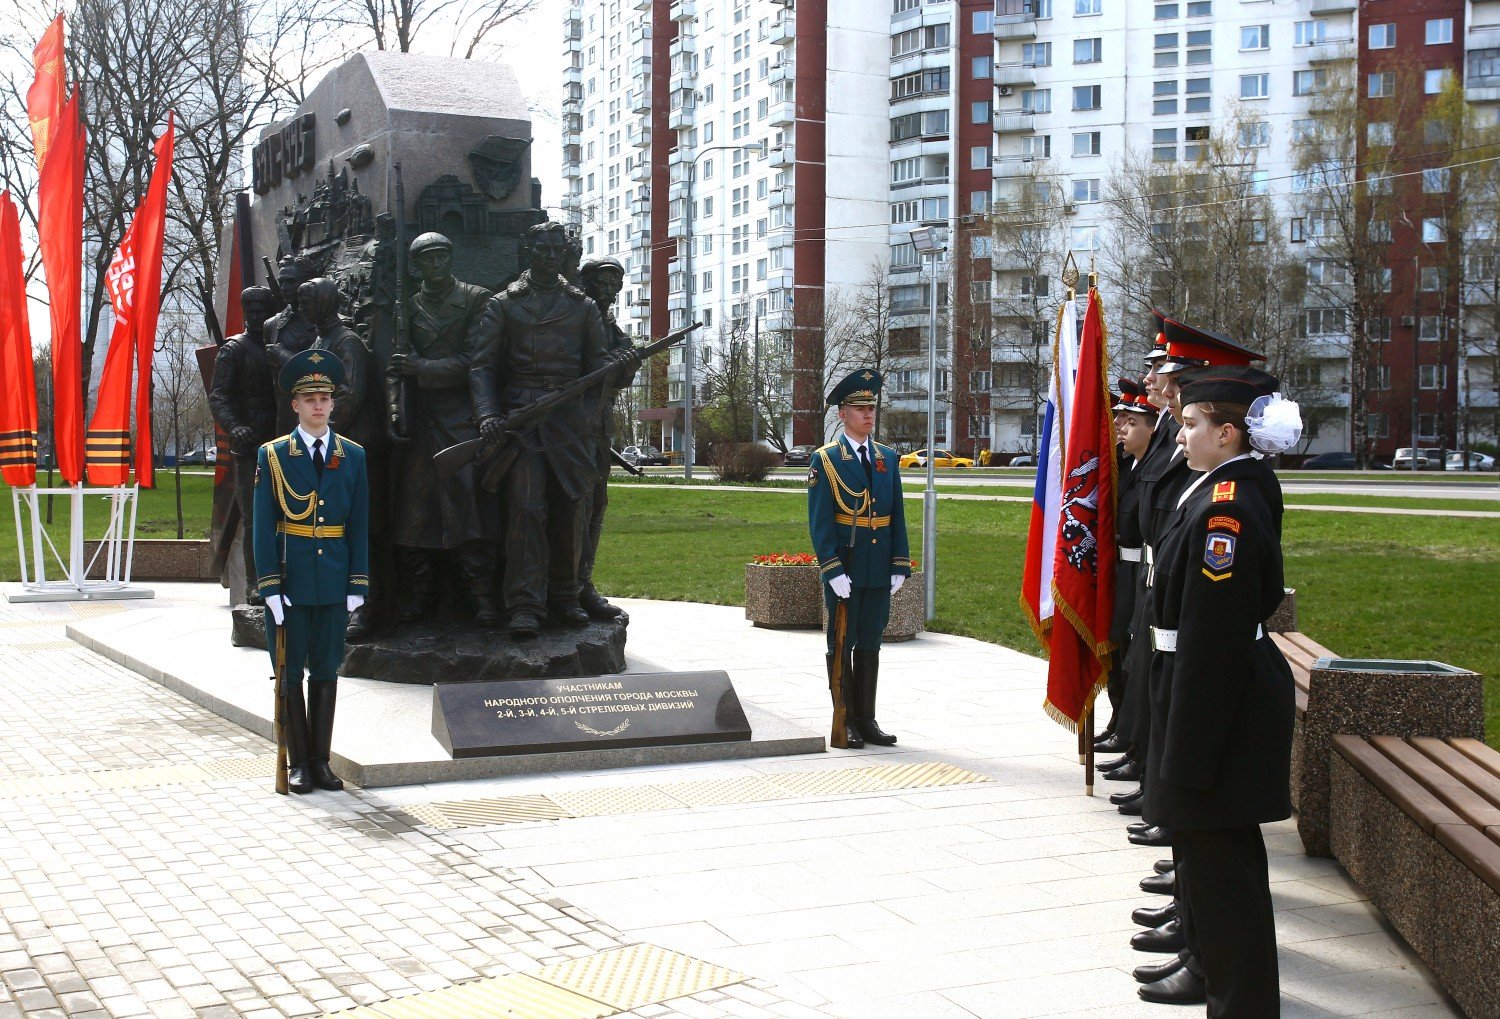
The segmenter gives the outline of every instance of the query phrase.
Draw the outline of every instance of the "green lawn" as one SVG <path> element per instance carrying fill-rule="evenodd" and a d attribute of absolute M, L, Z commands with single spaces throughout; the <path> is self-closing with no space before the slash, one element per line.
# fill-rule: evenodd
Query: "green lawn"
<path fill-rule="evenodd" d="M 1286 583 L 1297 589 L 1301 629 L 1342 656 L 1434 659 L 1482 672 L 1486 677 L 1489 742 L 1500 747 L 1500 645 L 1494 634 L 1494 592 L 1500 588 L 1500 532 L 1490 520 L 1294 512 L 1285 518 Z M 743 604 L 743 565 L 756 553 L 810 550 L 802 506 L 779 493 L 696 492 L 614 488 L 596 575 L 603 590 L 623 596 Z M 1029 507 L 1023 504 L 950 501 L 940 505 L 937 630 L 970 636 L 1035 653 L 1037 645 L 1017 605 Z M 909 534 L 918 541 L 920 510 L 908 504 Z"/>

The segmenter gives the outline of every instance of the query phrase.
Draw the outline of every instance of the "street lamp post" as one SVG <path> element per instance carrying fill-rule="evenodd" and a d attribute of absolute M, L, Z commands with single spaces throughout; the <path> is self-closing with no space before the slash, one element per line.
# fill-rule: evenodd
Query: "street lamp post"
<path fill-rule="evenodd" d="M 914 248 L 928 261 L 930 268 L 929 332 L 928 339 L 928 384 L 926 480 L 923 496 L 922 565 L 923 570 L 926 620 L 931 621 L 935 615 L 936 573 L 935 429 L 937 394 L 937 277 L 938 260 L 944 249 L 938 230 L 930 227 L 917 227 L 910 232 Z"/>
<path fill-rule="evenodd" d="M 693 262 L 695 241 L 693 225 L 695 219 L 693 193 L 698 159 L 710 152 L 732 150 L 761 150 L 761 142 L 749 145 L 721 145 L 704 148 L 695 153 L 689 161 L 686 176 L 684 219 L 686 235 L 685 275 L 685 290 L 689 323 L 693 320 L 695 284 Z M 693 420 L 695 361 L 694 335 L 690 333 L 684 340 L 684 386 L 683 407 L 684 413 L 683 444 L 684 480 L 692 480 L 695 455 Z"/>

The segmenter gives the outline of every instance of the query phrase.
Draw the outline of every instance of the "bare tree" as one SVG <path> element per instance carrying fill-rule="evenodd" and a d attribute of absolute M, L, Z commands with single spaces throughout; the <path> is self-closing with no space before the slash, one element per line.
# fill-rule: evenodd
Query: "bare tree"
<path fill-rule="evenodd" d="M 872 262 L 857 285 L 832 289 L 825 303 L 825 325 L 827 343 L 821 365 L 820 391 L 826 393 L 849 372 L 857 368 L 869 368 L 880 372 L 887 380 L 877 404 L 876 434 L 885 435 L 884 422 L 890 398 L 892 372 L 907 363 L 907 358 L 896 352 L 904 345 L 911 348 L 918 339 L 896 324 L 904 309 L 897 304 L 897 291 L 885 267 L 880 262 Z"/>
<path fill-rule="evenodd" d="M 424 47 L 418 43 L 435 42 L 438 47 L 446 46 L 447 55 L 470 59 L 497 48 L 496 33 L 506 23 L 530 12 L 538 6 L 541 0 L 334 0 L 323 9 L 323 19 L 337 28 L 353 29 L 365 35 L 353 38 L 350 52 L 373 45 L 376 49 L 408 52 Z"/>
<path fill-rule="evenodd" d="M 159 332 L 159 347 L 152 364 L 152 417 L 164 425 L 153 433 L 157 448 L 148 452 L 152 455 L 165 451 L 169 444 L 175 456 L 173 475 L 178 539 L 185 537 L 185 524 L 182 493 L 181 463 L 184 452 L 197 449 L 205 449 L 213 443 L 213 425 L 194 351 L 199 342 L 187 319 L 181 314 L 164 315 Z"/>

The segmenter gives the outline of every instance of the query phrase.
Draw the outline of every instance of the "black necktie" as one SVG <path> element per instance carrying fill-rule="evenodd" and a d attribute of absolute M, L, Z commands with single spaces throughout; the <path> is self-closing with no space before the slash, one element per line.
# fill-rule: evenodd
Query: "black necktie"
<path fill-rule="evenodd" d="M 863 445 L 859 449 L 860 459 L 867 478 L 867 483 L 872 483 L 873 477 L 872 466 L 868 456 L 867 446 Z"/>
<path fill-rule="evenodd" d="M 323 440 L 319 438 L 314 440 L 312 455 L 313 465 L 320 480 L 323 473 L 325 464 L 324 456 L 322 450 L 322 444 Z"/>

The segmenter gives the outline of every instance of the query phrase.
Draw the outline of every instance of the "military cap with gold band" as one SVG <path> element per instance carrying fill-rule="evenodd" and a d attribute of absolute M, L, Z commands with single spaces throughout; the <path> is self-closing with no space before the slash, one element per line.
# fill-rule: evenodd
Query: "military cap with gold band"
<path fill-rule="evenodd" d="M 311 349 L 296 353 L 282 368 L 279 377 L 279 384 L 282 391 L 297 396 L 319 393 L 333 393 L 344 381 L 344 371 L 342 363 L 336 355 L 329 351 L 317 349 Z"/>
<path fill-rule="evenodd" d="M 860 368 L 850 373 L 834 387 L 827 397 L 827 405 L 832 406 L 875 406 L 883 383 L 881 373 L 870 368 Z"/>

